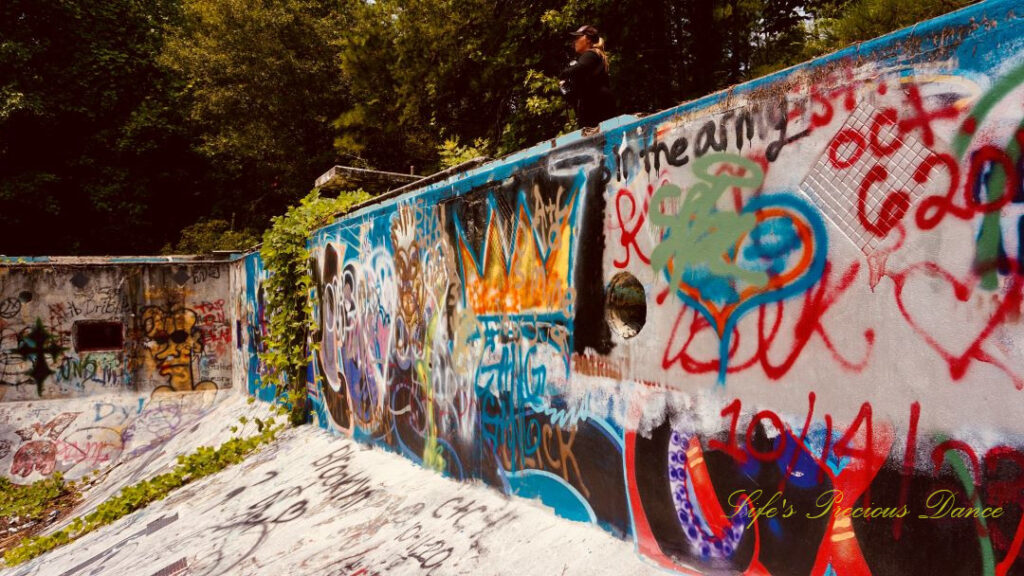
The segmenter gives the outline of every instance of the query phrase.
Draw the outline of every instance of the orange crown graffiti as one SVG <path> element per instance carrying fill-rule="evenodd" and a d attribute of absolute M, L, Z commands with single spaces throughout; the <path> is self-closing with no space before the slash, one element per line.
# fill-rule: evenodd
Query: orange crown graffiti
<path fill-rule="evenodd" d="M 453 217 L 458 239 L 459 262 L 462 272 L 466 304 L 477 314 L 517 314 L 567 311 L 572 302 L 572 289 L 568 282 L 572 264 L 572 240 L 576 201 L 579 195 L 576 188 L 565 207 L 551 224 L 547 238 L 543 238 L 536 225 L 523 192 L 519 194 L 510 242 L 499 219 L 500 211 L 493 196 L 488 199 L 488 216 L 482 248 L 478 255 L 466 238 L 458 215 Z"/>

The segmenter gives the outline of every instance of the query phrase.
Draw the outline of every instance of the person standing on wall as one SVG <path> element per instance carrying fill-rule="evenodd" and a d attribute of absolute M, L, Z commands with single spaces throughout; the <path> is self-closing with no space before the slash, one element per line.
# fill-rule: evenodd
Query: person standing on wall
<path fill-rule="evenodd" d="M 594 26 L 584 25 L 571 34 L 574 38 L 573 47 L 578 58 L 559 74 L 561 91 L 575 111 L 579 124 L 583 127 L 596 127 L 602 121 L 615 115 L 614 99 L 610 88 L 608 58 L 605 52 L 605 43 Z"/>

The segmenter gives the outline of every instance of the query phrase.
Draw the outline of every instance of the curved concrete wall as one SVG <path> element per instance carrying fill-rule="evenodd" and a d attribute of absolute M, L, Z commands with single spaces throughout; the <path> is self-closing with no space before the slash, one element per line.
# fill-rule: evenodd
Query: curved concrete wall
<path fill-rule="evenodd" d="M 998 1 L 977 6 L 650 117 L 609 120 L 595 136 L 570 135 L 346 217 L 312 236 L 316 349 L 309 386 L 320 425 L 396 451 L 456 479 L 481 479 L 506 492 L 540 499 L 568 518 L 592 522 L 636 543 L 639 555 L 679 573 L 822 574 L 1005 574 L 1019 572 L 1024 490 L 1024 340 L 1020 325 L 1023 278 L 1024 25 L 1016 2 Z"/>
<path fill-rule="evenodd" d="M 241 362 L 249 359 L 234 332 L 241 331 L 240 315 L 232 305 L 233 281 L 231 264 L 221 261 L 203 261 L 194 257 L 165 258 L 59 258 L 5 259 L 0 263 L 0 474 L 18 483 L 29 483 L 59 473 L 73 480 L 97 470 L 109 471 L 117 464 L 123 473 L 114 477 L 135 480 L 152 473 L 151 464 L 173 460 L 176 446 L 190 446 L 187 433 L 227 395 L 218 393 L 245 381 Z"/>
<path fill-rule="evenodd" d="M 234 312 L 230 306 L 229 265 L 225 262 L 205 262 L 184 258 L 176 264 L 141 258 L 132 263 L 118 258 L 87 259 L 57 258 L 33 263 L 0 262 L 0 401 L 67 398 L 117 392 L 186 391 L 222 389 L 232 387 Z"/>

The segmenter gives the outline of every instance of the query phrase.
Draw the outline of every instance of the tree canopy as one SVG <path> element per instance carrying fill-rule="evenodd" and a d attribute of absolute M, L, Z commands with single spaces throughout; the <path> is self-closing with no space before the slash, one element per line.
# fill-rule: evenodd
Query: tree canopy
<path fill-rule="evenodd" d="M 968 0 L 921 0 L 910 5 L 898 0 L 600 0 L 316 0 L 126 0 L 45 2 L 6 0 L 0 12 L 0 254 L 156 253 L 164 246 L 204 250 L 204 238 L 225 249 L 224 237 L 242 243 L 309 191 L 315 178 L 334 164 L 426 174 L 468 155 L 501 155 L 575 128 L 574 119 L 558 92 L 556 76 L 572 56 L 567 32 L 590 22 L 606 36 L 612 60 L 612 84 L 621 112 L 652 112 L 962 6 Z"/>

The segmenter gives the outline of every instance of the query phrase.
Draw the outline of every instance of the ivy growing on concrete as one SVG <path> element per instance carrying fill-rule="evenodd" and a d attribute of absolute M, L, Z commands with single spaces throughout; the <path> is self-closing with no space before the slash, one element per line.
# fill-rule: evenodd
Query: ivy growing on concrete
<path fill-rule="evenodd" d="M 66 494 L 75 490 L 75 483 L 66 483 L 61 472 L 55 472 L 51 477 L 26 485 L 15 485 L 7 477 L 0 477 L 0 517 L 19 517 L 28 520 L 39 520 L 49 511 L 48 507 L 49 503 Z"/>
<path fill-rule="evenodd" d="M 41 531 L 57 520 L 67 511 L 77 504 L 81 497 L 78 482 L 66 482 L 61 472 L 56 472 L 49 477 L 24 486 L 15 484 L 5 477 L 0 477 L 0 552 L 18 543 L 25 538 Z M 87 477 L 80 481 L 87 484 Z"/>
<path fill-rule="evenodd" d="M 268 276 L 265 284 L 269 314 L 269 326 L 266 351 L 264 359 L 274 374 L 278 375 L 278 391 L 285 403 L 291 407 L 291 421 L 294 426 L 305 423 L 308 414 L 305 375 L 312 349 L 308 345 L 308 328 L 312 314 L 312 307 L 309 297 L 313 282 L 308 270 L 310 254 L 306 246 L 308 237 L 317 229 L 327 224 L 336 216 L 369 199 L 370 195 L 361 190 L 341 193 L 338 198 L 321 198 L 318 188 L 314 190 L 283 215 L 273 218 L 271 227 L 264 233 L 261 254 Z"/>
<path fill-rule="evenodd" d="M 97 529 L 167 496 L 171 491 L 219 471 L 242 460 L 247 455 L 262 445 L 273 441 L 282 428 L 273 417 L 268 420 L 257 418 L 251 420 L 256 426 L 258 432 L 245 438 L 239 437 L 231 438 L 217 448 L 202 446 L 190 454 L 178 456 L 177 463 L 171 471 L 123 488 L 117 495 L 101 503 L 93 512 L 76 518 L 64 528 L 49 535 L 27 538 L 5 552 L 3 558 L 9 567 L 32 559 L 48 551 L 71 542 Z M 251 421 L 239 419 L 243 425 Z"/>

